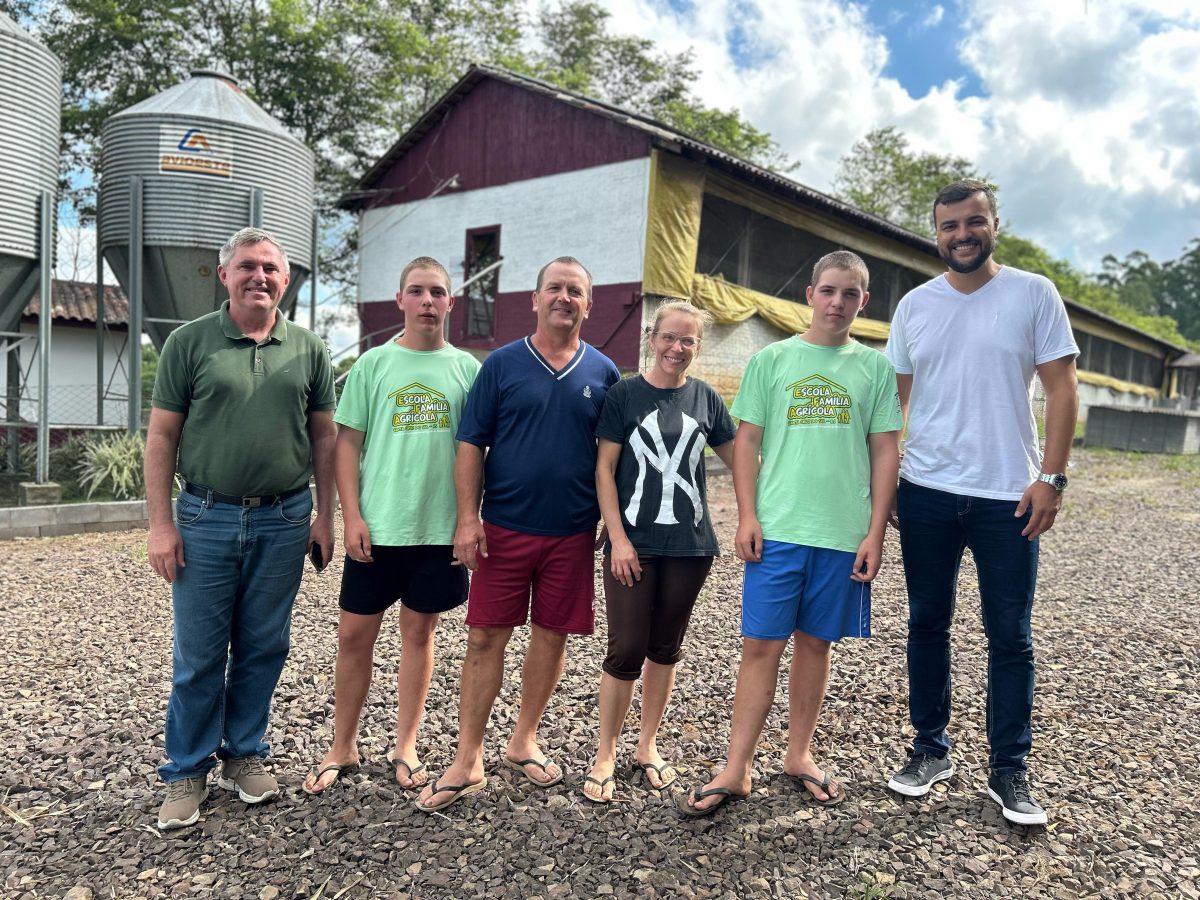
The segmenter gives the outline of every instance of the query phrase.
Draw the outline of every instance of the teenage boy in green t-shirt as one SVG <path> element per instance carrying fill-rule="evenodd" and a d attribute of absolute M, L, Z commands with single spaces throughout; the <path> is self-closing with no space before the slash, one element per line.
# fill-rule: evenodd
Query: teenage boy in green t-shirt
<path fill-rule="evenodd" d="M 385 611 L 400 600 L 401 656 L 397 675 L 398 707 L 394 748 L 387 756 L 398 783 L 405 788 L 420 787 L 429 779 L 417 755 L 416 739 L 434 663 L 434 632 L 440 614 L 467 600 L 468 570 L 453 563 L 452 541 L 457 519 L 453 474 L 457 432 L 462 407 L 480 366 L 473 356 L 446 343 L 443 323 L 453 304 L 448 273 L 438 261 L 421 256 L 404 267 L 397 302 L 404 315 L 404 332 L 396 339 L 366 352 L 351 369 L 334 419 L 339 426 L 335 455 L 336 480 L 343 512 L 346 556 L 340 596 L 339 643 L 335 672 L 335 724 L 333 746 L 304 781 L 305 791 L 318 794 L 360 763 L 357 742 L 361 713 L 372 676 L 374 646 Z"/>
<path fill-rule="evenodd" d="M 844 799 L 843 788 L 817 766 L 810 747 L 827 685 L 832 643 L 848 636 L 867 637 L 870 633 L 870 583 L 879 570 L 887 521 L 897 484 L 901 419 L 894 370 L 883 355 L 850 339 L 850 326 L 868 300 L 868 273 L 863 259 L 847 251 L 835 251 L 817 262 L 806 295 L 813 314 L 808 331 L 765 348 L 750 359 L 731 413 L 741 420 L 735 441 L 733 475 L 739 518 L 734 548 L 745 564 L 742 616 L 743 652 L 737 682 L 726 767 L 704 786 L 681 796 L 678 807 L 685 816 L 710 815 L 727 801 L 749 796 L 754 752 L 773 701 L 779 665 L 789 637 L 795 638 L 789 686 L 789 735 L 784 770 L 818 804 L 832 806 Z"/>

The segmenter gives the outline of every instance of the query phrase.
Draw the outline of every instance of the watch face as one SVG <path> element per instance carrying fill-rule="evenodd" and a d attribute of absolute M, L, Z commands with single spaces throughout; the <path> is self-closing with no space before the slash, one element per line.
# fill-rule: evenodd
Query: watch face
<path fill-rule="evenodd" d="M 1044 481 L 1052 485 L 1056 490 L 1060 491 L 1064 490 L 1068 483 L 1068 477 L 1064 474 L 1054 474 L 1050 475 L 1044 475 L 1040 476 L 1040 480 Z"/>

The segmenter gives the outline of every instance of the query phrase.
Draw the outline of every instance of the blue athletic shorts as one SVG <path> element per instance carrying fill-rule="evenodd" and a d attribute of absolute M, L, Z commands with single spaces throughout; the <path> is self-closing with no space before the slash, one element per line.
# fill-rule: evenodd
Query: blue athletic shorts
<path fill-rule="evenodd" d="M 844 637 L 870 637 L 870 584 L 850 579 L 856 553 L 769 540 L 763 540 L 762 562 L 745 563 L 742 609 L 742 636 L 765 640 L 787 639 L 796 629 L 822 640 L 837 641 Z"/>

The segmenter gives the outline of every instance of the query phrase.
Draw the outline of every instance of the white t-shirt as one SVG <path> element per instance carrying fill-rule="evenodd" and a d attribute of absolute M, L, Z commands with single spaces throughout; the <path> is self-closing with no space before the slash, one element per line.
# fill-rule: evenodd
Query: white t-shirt
<path fill-rule="evenodd" d="M 1004 266 L 985 286 L 970 294 L 959 293 L 942 275 L 909 292 L 900 303 L 892 323 L 886 353 L 897 373 L 914 375 L 908 410 L 908 434 L 900 476 L 918 485 L 958 494 L 997 499 L 1018 499 L 1040 471 L 1041 457 L 1032 405 L 1035 366 L 1078 353 L 1063 302 L 1049 278 Z"/>

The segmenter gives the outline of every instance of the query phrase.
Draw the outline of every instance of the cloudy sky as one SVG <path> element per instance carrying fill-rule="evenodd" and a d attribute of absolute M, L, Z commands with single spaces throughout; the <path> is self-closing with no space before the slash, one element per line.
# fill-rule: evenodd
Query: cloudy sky
<path fill-rule="evenodd" d="M 819 189 L 828 189 L 838 161 L 870 129 L 896 124 L 915 149 L 968 157 L 1001 188 L 1001 216 L 1014 230 L 1092 272 L 1105 254 L 1144 250 L 1157 260 L 1177 257 L 1188 240 L 1200 235 L 1200 2 L 1193 0 L 948 0 L 941 2 L 810 0 L 599 0 L 613 15 L 614 32 L 653 36 L 665 50 L 693 48 L 702 73 L 695 90 L 709 105 L 738 108 L 754 125 L 769 132 L 801 166 L 792 177 Z"/>

